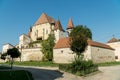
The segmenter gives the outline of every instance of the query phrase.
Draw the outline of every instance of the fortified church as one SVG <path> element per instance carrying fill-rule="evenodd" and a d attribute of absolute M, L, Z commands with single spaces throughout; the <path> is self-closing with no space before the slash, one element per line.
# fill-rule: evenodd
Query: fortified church
<path fill-rule="evenodd" d="M 70 34 L 70 33 L 74 27 L 74 25 L 72 19 L 70 18 L 67 25 L 66 30 L 66 31 L 63 28 L 59 19 L 57 21 L 55 20 L 51 17 L 44 13 L 42 13 L 42 14 L 32 27 L 30 27 L 28 34 L 24 34 L 20 35 L 19 39 L 19 43 L 16 46 L 19 50 L 21 52 L 21 56 L 19 60 L 24 61 L 41 61 L 43 56 L 43 53 L 41 51 L 41 46 L 40 41 L 45 40 L 47 39 L 50 33 L 54 33 L 55 37 L 55 45 L 53 49 L 53 61 L 56 63 L 69 63 L 74 59 L 75 55 L 70 49 L 69 38 L 66 34 L 67 31 L 68 35 Z M 93 62 L 97 63 L 108 62 L 115 61 L 115 54 L 116 48 L 111 46 L 112 45 L 100 43 L 92 40 L 88 40 L 88 45 L 86 51 L 84 53 L 84 58 L 87 60 L 93 60 Z M 1 52 L 5 53 L 8 49 L 15 47 L 9 44 L 5 44 L 3 47 L 3 51 Z"/>
<path fill-rule="evenodd" d="M 41 44 L 39 42 L 42 40 L 46 40 L 48 37 L 50 33 L 54 33 L 55 37 L 55 43 L 57 43 L 59 39 L 67 37 L 66 36 L 66 32 L 69 34 L 74 27 L 71 17 L 70 20 L 69 19 L 68 24 L 65 32 L 65 30 L 64 30 L 59 19 L 57 21 L 53 19 L 53 18 L 49 16 L 45 13 L 42 13 L 42 14 L 32 27 L 30 27 L 28 34 L 24 34 L 20 35 L 19 39 L 19 43 L 16 47 L 20 49 L 18 50 L 20 50 L 22 54 L 21 57 L 21 61 L 31 61 L 29 60 L 41 61 L 42 59 L 43 53 L 41 51 Z"/>
<path fill-rule="evenodd" d="M 24 46 L 24 48 L 35 47 L 41 47 L 38 45 L 29 46 L 29 43 L 38 41 L 42 40 L 46 40 L 48 38 L 49 34 L 53 32 L 55 36 L 55 42 L 56 42 L 61 38 L 62 38 L 66 37 L 65 32 L 65 31 L 62 26 L 60 20 L 55 21 L 55 20 L 46 14 L 44 13 L 42 13 L 42 14 L 38 20 L 36 22 L 30 29 L 28 35 L 22 34 L 19 38 L 19 48 L 23 48 Z M 73 28 L 74 26 L 71 18 L 68 23 L 67 30 L 69 33 Z"/>

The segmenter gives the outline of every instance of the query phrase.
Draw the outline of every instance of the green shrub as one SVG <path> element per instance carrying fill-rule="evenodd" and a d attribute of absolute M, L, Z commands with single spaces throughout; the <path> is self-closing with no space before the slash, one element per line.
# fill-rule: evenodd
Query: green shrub
<path fill-rule="evenodd" d="M 71 72 L 71 65 L 69 64 L 59 64 L 59 69 L 67 72 Z"/>
<path fill-rule="evenodd" d="M 70 64 L 61 64 L 59 65 L 59 69 L 64 71 L 68 72 L 81 76 L 83 76 L 90 73 L 94 72 L 98 70 L 98 66 L 94 64 L 93 63 L 91 60 L 85 61 L 86 60 L 81 60 L 81 58 L 75 58 L 75 60 Z"/>

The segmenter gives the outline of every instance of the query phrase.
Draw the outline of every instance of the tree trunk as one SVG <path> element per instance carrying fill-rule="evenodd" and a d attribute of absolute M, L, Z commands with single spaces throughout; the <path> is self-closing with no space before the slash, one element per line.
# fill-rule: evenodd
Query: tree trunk
<path fill-rule="evenodd" d="M 12 57 L 11 64 L 11 70 L 13 67 L 13 59 Z"/>

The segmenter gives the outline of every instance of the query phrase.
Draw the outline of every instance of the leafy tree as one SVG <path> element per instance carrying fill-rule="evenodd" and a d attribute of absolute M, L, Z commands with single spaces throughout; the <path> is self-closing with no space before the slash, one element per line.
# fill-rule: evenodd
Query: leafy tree
<path fill-rule="evenodd" d="M 13 66 L 13 59 L 16 58 L 20 57 L 21 54 L 17 48 L 11 48 L 13 49 L 8 49 L 7 54 L 8 55 L 10 56 L 12 60 L 11 61 L 11 70 Z"/>
<path fill-rule="evenodd" d="M 50 33 L 48 39 L 43 41 L 41 45 L 42 45 L 42 50 L 41 50 L 43 54 L 44 54 L 43 59 L 44 60 L 52 61 L 53 57 L 53 49 L 55 42 L 54 41 L 55 39 L 54 34 L 51 33 L 51 35 Z"/>
<path fill-rule="evenodd" d="M 7 55 L 7 53 L 3 53 L 2 55 L 1 53 L 1 59 L 5 60 Z"/>
<path fill-rule="evenodd" d="M 88 38 L 92 39 L 92 34 L 90 29 L 85 26 L 81 25 L 79 25 L 75 27 L 70 34 L 71 40 L 71 47 L 70 47 L 72 51 L 76 53 L 78 56 L 79 57 L 80 56 L 82 52 L 84 52 L 87 46 L 87 42 Z"/>
<path fill-rule="evenodd" d="M 70 38 L 71 36 L 73 38 L 77 36 L 75 35 L 80 36 L 78 35 L 83 35 L 87 38 L 93 39 L 92 38 L 92 33 L 90 29 L 86 26 L 81 25 L 77 25 L 72 31 L 70 34 Z"/>

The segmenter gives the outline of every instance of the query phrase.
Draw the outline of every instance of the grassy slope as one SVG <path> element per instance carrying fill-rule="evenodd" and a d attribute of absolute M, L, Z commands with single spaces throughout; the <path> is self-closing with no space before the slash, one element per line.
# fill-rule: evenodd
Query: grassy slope
<path fill-rule="evenodd" d="M 35 61 L 31 61 L 29 62 L 15 62 L 14 65 L 18 65 L 31 66 L 35 66 L 44 67 L 42 66 L 47 67 L 45 66 L 57 67 L 59 65 L 52 62 L 45 62 Z"/>

